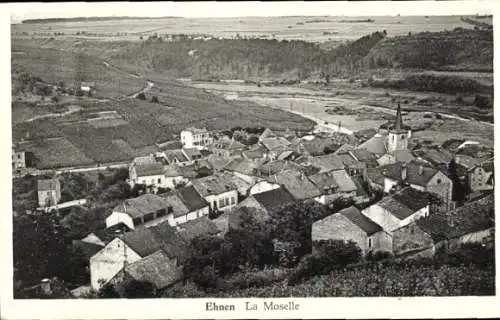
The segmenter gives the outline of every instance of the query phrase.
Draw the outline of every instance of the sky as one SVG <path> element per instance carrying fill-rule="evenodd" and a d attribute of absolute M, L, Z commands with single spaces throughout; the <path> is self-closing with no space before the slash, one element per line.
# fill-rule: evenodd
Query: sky
<path fill-rule="evenodd" d="M 486 1 L 471 1 L 420 1 L 404 2 L 400 1 L 394 2 L 377 1 L 365 2 L 332 2 L 328 1 L 322 2 L 283 1 L 279 2 L 196 2 L 144 2 L 140 3 L 128 2 L 112 2 L 88 3 L 84 2 L 64 3 L 14 3 L 3 5 L 8 7 L 11 15 L 11 21 L 15 23 L 25 19 L 103 16 L 127 16 L 150 17 L 170 16 L 191 17 L 230 17 L 253 16 L 279 16 L 302 15 L 306 16 L 345 15 L 420 15 L 475 14 L 491 14 L 491 4 Z"/>

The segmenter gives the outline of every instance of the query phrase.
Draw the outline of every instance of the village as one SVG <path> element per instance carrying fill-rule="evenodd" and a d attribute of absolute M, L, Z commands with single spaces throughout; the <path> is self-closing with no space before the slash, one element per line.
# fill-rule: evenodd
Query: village
<path fill-rule="evenodd" d="M 493 246 L 494 212 L 493 194 L 494 186 L 493 157 L 484 156 L 484 148 L 472 141 L 459 141 L 436 148 L 429 148 L 413 143 L 411 128 L 405 125 L 403 113 L 399 104 L 396 117 L 383 129 L 361 132 L 350 135 L 320 130 L 304 133 L 266 129 L 258 133 L 250 133 L 241 128 L 223 133 L 189 127 L 180 132 L 180 140 L 160 145 L 158 151 L 134 159 L 128 166 L 127 184 L 137 191 L 137 196 L 120 201 L 106 216 L 103 228 L 94 230 L 81 239 L 73 239 L 72 245 L 83 251 L 88 272 L 88 283 L 64 292 L 66 297 L 88 297 L 112 286 L 122 296 L 132 281 L 150 283 L 155 292 L 161 292 L 182 281 L 190 243 L 201 237 L 217 237 L 223 239 L 230 230 L 244 229 L 249 218 L 262 224 L 271 223 L 272 217 L 286 209 L 300 204 L 320 209 L 322 213 L 312 218 L 308 236 L 314 253 L 315 244 L 331 240 L 356 243 L 363 259 L 413 259 L 419 257 L 431 257 L 439 250 L 453 250 L 468 242 L 488 246 Z M 57 174 L 50 179 L 37 179 L 38 208 L 25 212 L 30 215 L 48 215 L 61 209 L 87 205 L 87 198 L 61 202 L 61 184 Z M 286 261 L 290 253 L 301 245 L 299 239 L 285 239 L 276 236 L 273 240 L 274 254 L 279 261 Z M 56 273 L 53 279 L 45 278 L 28 289 L 48 298 L 54 294 L 54 286 L 61 285 Z M 29 172 L 30 152 L 13 150 L 12 170 Z"/>

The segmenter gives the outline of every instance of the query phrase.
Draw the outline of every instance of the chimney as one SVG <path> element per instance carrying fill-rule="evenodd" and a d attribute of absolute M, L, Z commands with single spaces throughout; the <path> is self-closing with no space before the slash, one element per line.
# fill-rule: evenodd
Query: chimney
<path fill-rule="evenodd" d="M 51 280 L 46 278 L 45 278 L 41 280 L 41 282 L 40 286 L 43 293 L 43 294 L 48 295 L 52 294 L 51 287 Z"/>
<path fill-rule="evenodd" d="M 407 179 L 407 165 L 406 163 L 402 163 L 401 174 L 401 179 L 404 183 Z"/>
<path fill-rule="evenodd" d="M 418 173 L 420 175 L 422 175 L 424 170 L 423 165 L 420 164 L 418 170 L 419 168 Z"/>

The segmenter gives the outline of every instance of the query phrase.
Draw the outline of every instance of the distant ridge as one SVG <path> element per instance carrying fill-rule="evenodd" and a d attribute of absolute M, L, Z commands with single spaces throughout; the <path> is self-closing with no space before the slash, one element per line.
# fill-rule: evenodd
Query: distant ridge
<path fill-rule="evenodd" d="M 83 17 L 61 18 L 56 18 L 34 19 L 27 19 L 20 22 L 24 24 L 43 23 L 68 22 L 94 21 L 98 21 L 121 20 L 134 20 L 157 19 L 184 19 L 184 17 L 167 16 L 159 17 L 142 17 L 120 16 L 112 17 Z"/>

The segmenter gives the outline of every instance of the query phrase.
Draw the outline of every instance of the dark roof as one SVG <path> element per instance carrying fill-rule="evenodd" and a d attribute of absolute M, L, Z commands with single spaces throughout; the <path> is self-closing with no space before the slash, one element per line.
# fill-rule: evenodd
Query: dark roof
<path fill-rule="evenodd" d="M 401 107 L 399 103 L 398 104 L 397 111 L 395 121 L 395 123 L 393 127 L 394 130 L 404 130 L 405 128 L 403 124 L 403 121 L 401 111 Z"/>
<path fill-rule="evenodd" d="M 40 191 L 45 191 L 56 190 L 58 185 L 59 187 L 60 185 L 60 184 L 59 180 L 54 178 L 54 179 L 37 180 L 37 190 Z"/>
<path fill-rule="evenodd" d="M 320 191 L 304 173 L 300 171 L 291 169 L 291 170 L 282 171 L 268 179 L 270 182 L 277 183 L 282 185 L 293 195 L 296 200 L 302 200 L 311 199 L 321 195 Z"/>
<path fill-rule="evenodd" d="M 158 147 L 162 150 L 182 149 L 182 142 L 180 141 L 166 141 L 166 142 L 159 144 L 158 143 Z"/>
<path fill-rule="evenodd" d="M 443 213 L 436 213 L 427 217 L 417 220 L 416 223 L 420 228 L 432 236 L 434 240 L 439 241 L 445 239 L 453 239 L 471 233 L 489 229 L 495 227 L 494 218 L 495 207 L 493 194 L 488 196 L 473 202 L 468 203 L 463 206 L 451 211 Z"/>
<path fill-rule="evenodd" d="M 155 233 L 156 237 L 162 241 L 162 248 L 165 253 L 171 258 L 177 258 L 181 261 L 188 257 L 188 243 L 181 237 L 179 233 L 174 227 L 170 226 L 169 222 L 166 221 L 150 228 L 153 233 Z"/>
<path fill-rule="evenodd" d="M 293 204 L 296 201 L 292 195 L 286 188 L 281 187 L 272 190 L 252 195 L 268 212 L 273 212 L 277 211 L 286 206 Z"/>
<path fill-rule="evenodd" d="M 445 163 L 443 164 L 447 164 L 453 159 L 453 155 L 450 152 L 445 149 L 440 149 L 440 150 L 432 148 L 426 148 L 424 149 L 417 150 L 416 149 L 415 154 L 425 160 L 435 165 Z"/>
<path fill-rule="evenodd" d="M 104 248 L 100 245 L 79 240 L 72 240 L 72 248 L 73 252 L 80 252 L 86 260 L 88 260 L 99 251 Z"/>
<path fill-rule="evenodd" d="M 394 194 L 384 197 L 377 205 L 386 209 L 392 214 L 400 220 L 402 220 L 410 216 L 419 210 L 430 204 L 428 198 L 429 194 L 426 192 L 422 192 L 414 189 L 410 187 L 407 187 L 399 191 Z"/>
<path fill-rule="evenodd" d="M 413 162 L 406 164 L 407 172 L 407 181 L 411 184 L 422 186 L 426 186 L 427 184 L 434 176 L 439 170 L 425 165 Z M 402 176 L 401 176 L 403 164 L 400 162 L 395 162 L 397 163 L 388 164 L 380 167 L 380 173 L 384 176 L 397 181 L 402 181 Z M 422 171 L 419 170 L 421 166 Z"/>
<path fill-rule="evenodd" d="M 237 172 L 247 175 L 253 175 L 254 173 L 254 169 L 258 168 L 259 164 L 249 159 L 243 158 L 239 158 L 233 160 L 225 166 L 225 170 Z"/>
<path fill-rule="evenodd" d="M 358 161 L 367 162 L 372 161 L 376 161 L 377 157 L 375 154 L 370 151 L 366 149 L 356 149 L 352 151 L 351 151 L 354 156 Z"/>
<path fill-rule="evenodd" d="M 208 219 L 209 218 L 205 216 L 197 219 L 192 220 L 177 226 L 179 234 L 187 241 L 191 242 L 190 241 L 195 238 L 202 235 L 211 236 L 217 235 L 220 231 L 215 224 Z"/>
<path fill-rule="evenodd" d="M 214 175 L 192 180 L 192 185 L 201 196 L 205 197 L 209 195 L 218 195 L 230 191 L 239 189 L 233 180 L 235 179 L 233 175 L 222 173 L 214 174 Z"/>
<path fill-rule="evenodd" d="M 184 204 L 189 210 L 191 212 L 207 207 L 209 205 L 207 201 L 197 192 L 193 186 L 187 186 L 176 190 L 177 194 Z"/>
<path fill-rule="evenodd" d="M 177 159 L 180 163 L 187 162 L 189 161 L 182 151 L 181 149 L 173 149 L 169 150 L 165 150 L 164 153 L 169 163 L 174 163 L 174 159 Z"/>
<path fill-rule="evenodd" d="M 162 247 L 162 241 L 158 239 L 155 233 L 149 229 L 144 227 L 138 227 L 132 231 L 128 232 L 123 235 L 123 240 L 128 246 L 142 257 L 145 257 L 161 249 Z"/>
<path fill-rule="evenodd" d="M 317 138 L 307 141 L 303 141 L 302 144 L 304 148 L 309 154 L 314 155 L 320 155 L 325 154 L 325 148 L 329 148 L 332 152 L 336 151 L 337 149 L 341 147 L 341 145 L 337 143 L 336 142 L 335 140 L 328 138 Z"/>
<path fill-rule="evenodd" d="M 352 205 L 351 207 L 346 208 L 339 211 L 338 214 L 341 214 L 368 234 L 366 235 L 371 235 L 375 233 L 383 230 L 382 227 L 361 213 L 361 211 Z"/>
<path fill-rule="evenodd" d="M 330 172 L 321 172 L 323 173 L 319 173 L 309 176 L 309 178 L 321 191 L 329 189 L 335 189 L 339 186 L 338 185 L 332 173 Z"/>
<path fill-rule="evenodd" d="M 164 166 L 158 163 L 154 163 L 152 164 L 136 165 L 135 167 L 137 175 L 138 176 L 144 176 L 163 175 L 164 173 Z"/>
<path fill-rule="evenodd" d="M 154 285 L 158 289 L 162 289 L 175 283 L 182 279 L 183 275 L 181 269 L 177 265 L 177 259 L 171 259 L 161 250 L 160 250 L 144 258 L 127 265 L 124 270 L 129 276 L 138 281 L 146 281 Z"/>
<path fill-rule="evenodd" d="M 309 163 L 314 166 L 318 168 L 322 171 L 328 171 L 344 169 L 346 165 L 345 161 L 348 160 L 339 155 L 329 154 L 327 155 L 318 156 L 312 157 L 307 157 L 302 159 L 301 162 L 305 163 Z M 351 157 L 347 155 L 349 158 Z M 354 161 L 354 159 L 351 160 Z"/>
<path fill-rule="evenodd" d="M 384 186 L 384 180 L 385 178 L 383 174 L 382 175 L 382 171 L 381 167 L 377 168 L 367 168 L 367 175 L 368 177 L 372 182 L 381 186 Z"/>
<path fill-rule="evenodd" d="M 407 207 L 415 212 L 423 208 L 429 204 L 429 193 L 420 191 L 410 187 L 407 187 L 392 195 L 393 198 L 403 204 Z"/>

